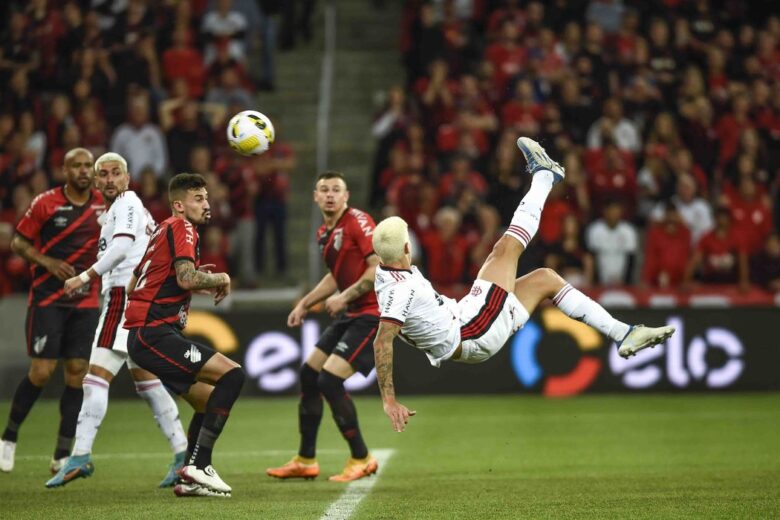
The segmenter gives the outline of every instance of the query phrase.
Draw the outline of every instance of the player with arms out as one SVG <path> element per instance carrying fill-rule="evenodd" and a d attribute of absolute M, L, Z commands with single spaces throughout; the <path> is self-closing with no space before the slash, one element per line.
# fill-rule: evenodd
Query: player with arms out
<path fill-rule="evenodd" d="M 128 331 L 128 354 L 134 363 L 157 376 L 167 388 L 183 397 L 196 410 L 189 425 L 186 464 L 179 472 L 182 481 L 173 488 L 177 496 L 230 496 L 232 489 L 219 476 L 211 464 L 213 446 L 223 429 L 233 405 L 238 397 L 245 378 L 244 372 L 239 365 L 211 348 L 183 337 L 193 291 L 213 294 L 216 305 L 230 293 L 230 277 L 225 273 L 211 273 L 208 266 L 199 266 L 199 236 L 195 226 L 208 223 L 211 217 L 205 181 L 201 175 L 184 173 L 174 176 L 170 181 L 168 193 L 173 215 L 158 225 L 151 237 L 146 251 L 134 271 L 128 287 L 128 300 L 124 326 Z"/>
<path fill-rule="evenodd" d="M 85 148 L 74 148 L 66 153 L 63 168 L 66 182 L 63 186 L 49 190 L 37 196 L 17 226 L 11 249 L 31 264 L 32 278 L 25 328 L 28 354 L 31 359 L 29 371 L 15 391 L 7 424 L 0 443 L 0 471 L 9 472 L 13 469 L 18 430 L 56 368 L 58 359 L 64 359 L 65 386 L 60 402 L 60 418 L 58 438 L 50 469 L 54 474 L 58 471 L 70 453 L 83 394 L 82 381 L 87 370 L 87 359 L 98 319 L 98 284 L 91 283 L 70 294 L 66 294 L 61 283 L 95 262 L 100 225 L 97 220 L 105 208 L 101 193 L 92 188 L 93 155 Z"/>
<path fill-rule="evenodd" d="M 318 176 L 313 196 L 322 213 L 324 223 L 317 232 L 320 249 L 329 271 L 315 287 L 298 302 L 288 317 L 288 327 L 300 326 L 312 306 L 324 300 L 326 309 L 333 318 L 346 311 L 345 317 L 335 320 L 323 333 L 311 354 L 301 368 L 301 400 L 299 404 L 299 428 L 301 436 L 298 455 L 281 467 L 266 469 L 267 475 L 281 479 L 294 478 L 316 478 L 319 474 L 319 466 L 316 460 L 316 439 L 323 412 L 322 396 L 329 402 L 333 417 L 342 435 L 349 445 L 351 455 L 341 473 L 328 478 L 332 481 L 343 482 L 355 480 L 375 473 L 378 468 L 377 460 L 369 454 L 360 430 L 355 406 L 344 388 L 344 381 L 357 371 L 367 376 L 374 367 L 372 344 L 377 330 L 379 312 L 373 286 L 378 259 L 373 251 L 371 239 L 375 224 L 369 215 L 357 209 L 348 207 L 349 192 L 343 174 L 329 170 Z"/>
<path fill-rule="evenodd" d="M 156 376 L 138 367 L 127 355 L 127 330 L 123 328 L 126 302 L 126 288 L 135 267 L 143 255 L 155 226 L 154 221 L 136 194 L 128 189 L 130 180 L 125 159 L 118 154 L 109 152 L 98 158 L 95 164 L 95 184 L 109 206 L 108 210 L 100 219 L 102 226 L 98 243 L 98 260 L 89 268 L 65 282 L 65 295 L 73 294 L 92 281 L 102 276 L 103 308 L 93 342 L 88 373 L 83 381 L 84 397 L 79 415 L 73 452 L 58 473 L 45 484 L 50 488 L 63 485 L 77 478 L 90 476 L 94 470 L 91 455 L 93 443 L 107 410 L 109 385 L 122 366 L 126 364 L 135 383 L 136 392 L 150 407 L 161 430 L 166 437 L 174 454 L 174 460 L 159 487 L 173 486 L 177 478 L 176 471 L 183 466 L 187 441 L 180 422 L 177 405 Z"/>
<path fill-rule="evenodd" d="M 674 333 L 673 327 L 648 328 L 642 325 L 630 326 L 615 319 L 600 305 L 567 283 L 551 269 L 538 269 L 519 279 L 515 278 L 519 258 L 538 229 L 542 208 L 553 185 L 564 179 L 564 169 L 550 158 L 539 144 L 522 136 L 516 143 L 527 161 L 527 170 L 532 176 L 531 187 L 519 205 L 506 232 L 499 240 L 481 268 L 469 294 L 457 302 L 436 293 L 430 284 L 411 263 L 407 224 L 398 217 L 387 218 L 376 227 L 373 239 L 374 248 L 382 263 L 377 269 L 375 285 L 381 312 L 379 330 L 374 344 L 378 382 L 385 411 L 396 431 L 401 432 L 414 412 L 396 401 L 393 380 L 393 340 L 397 336 L 410 345 L 424 351 L 432 365 L 437 366 L 447 360 L 472 364 L 484 362 L 500 350 L 514 332 L 523 326 L 539 303 L 549 298 L 563 313 L 596 329 L 616 342 L 620 356 L 628 357 L 664 341 Z"/>

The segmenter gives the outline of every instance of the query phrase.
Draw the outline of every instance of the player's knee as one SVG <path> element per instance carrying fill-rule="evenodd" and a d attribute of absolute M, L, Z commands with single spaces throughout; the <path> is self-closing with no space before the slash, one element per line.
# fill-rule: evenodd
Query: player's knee
<path fill-rule="evenodd" d="M 38 387 L 42 387 L 46 385 L 54 371 L 55 365 L 44 364 L 46 365 L 35 365 L 31 366 L 29 371 L 28 376 L 32 384 Z"/>
<path fill-rule="evenodd" d="M 322 370 L 319 375 L 317 381 L 318 389 L 319 387 L 321 393 L 330 401 L 337 399 L 345 393 L 344 386 L 344 380 L 341 378 L 325 370 Z"/>
<path fill-rule="evenodd" d="M 308 363 L 304 363 L 301 368 L 300 375 L 301 389 L 304 394 L 319 393 L 318 380 L 320 373 L 313 369 Z"/>
<path fill-rule="evenodd" d="M 542 293 L 546 295 L 555 295 L 566 282 L 552 269 L 548 268 L 540 268 L 535 270 L 531 274 L 531 280 L 535 287 Z"/>
<path fill-rule="evenodd" d="M 87 372 L 88 366 L 86 362 L 76 362 L 70 361 L 65 363 L 64 368 L 64 374 L 65 384 L 69 386 L 81 386 L 81 383 Z"/>

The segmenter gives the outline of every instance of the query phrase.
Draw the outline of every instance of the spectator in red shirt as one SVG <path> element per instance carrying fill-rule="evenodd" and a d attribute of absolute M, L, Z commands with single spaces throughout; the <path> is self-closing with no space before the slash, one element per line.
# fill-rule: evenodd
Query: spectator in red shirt
<path fill-rule="evenodd" d="M 772 230 L 772 216 L 770 207 L 766 198 L 759 193 L 757 184 L 752 178 L 743 177 L 740 181 L 737 192 L 734 196 L 726 198 L 726 203 L 731 212 L 735 232 L 742 238 L 747 254 L 754 254 L 762 248 L 767 237 Z"/>
<path fill-rule="evenodd" d="M 621 200 L 630 219 L 633 215 L 633 210 L 636 206 L 638 192 L 635 169 L 633 159 L 629 152 L 621 150 L 612 142 L 607 142 L 604 148 L 599 150 L 590 150 L 586 152 L 585 165 L 587 173 L 588 189 L 595 213 L 599 213 L 608 200 Z"/>
<path fill-rule="evenodd" d="M 449 68 L 446 61 L 440 59 L 432 62 L 429 68 L 430 73 L 428 77 L 420 78 L 415 85 L 415 90 L 420 101 L 424 112 L 426 125 L 431 129 L 435 129 L 442 124 L 452 122 L 456 117 L 455 97 L 457 90 L 457 82 L 449 78 Z"/>
<path fill-rule="evenodd" d="M 517 82 L 514 95 L 508 102 L 504 104 L 501 113 L 501 123 L 504 128 L 511 128 L 516 131 L 519 135 L 537 135 L 539 132 L 539 124 L 542 118 L 544 110 L 542 105 L 536 102 L 533 86 L 530 80 L 524 79 Z"/>
<path fill-rule="evenodd" d="M 485 53 L 485 58 L 493 66 L 493 82 L 498 92 L 505 96 L 510 80 L 522 72 L 525 68 L 527 57 L 525 47 L 519 44 L 520 29 L 512 19 L 505 19 L 501 25 L 501 37 L 499 41 L 489 46 Z"/>
<path fill-rule="evenodd" d="M 684 278 L 691 251 L 691 234 L 683 222 L 679 212 L 674 204 L 670 203 L 666 206 L 663 220 L 650 226 L 647 234 L 642 281 L 649 286 L 667 289 L 679 287 Z"/>
<path fill-rule="evenodd" d="M 753 126 L 749 115 L 750 105 L 750 99 L 743 93 L 736 95 L 733 100 L 732 107 L 732 111 L 721 117 L 715 128 L 719 141 L 719 156 L 720 164 L 724 165 L 734 158 L 738 149 L 740 133 Z"/>
<path fill-rule="evenodd" d="M 189 97 L 199 98 L 204 94 L 205 67 L 200 52 L 192 46 L 189 40 L 189 29 L 185 26 L 180 26 L 173 32 L 173 46 L 163 53 L 162 66 L 164 78 L 169 88 L 175 79 L 182 78 L 187 81 Z"/>
<path fill-rule="evenodd" d="M 563 218 L 561 228 L 562 232 L 559 241 L 550 247 L 544 261 L 546 267 L 556 270 L 567 282 L 576 287 L 589 287 L 594 281 L 594 257 L 588 252 L 583 243 L 580 222 L 576 215 L 568 214 Z"/>
<path fill-rule="evenodd" d="M 458 294 L 462 289 L 462 284 L 466 271 L 468 255 L 468 244 L 464 236 L 458 233 L 461 223 L 461 214 L 452 207 L 444 207 L 437 212 L 434 218 L 434 227 L 421 235 L 420 240 L 426 258 L 427 276 L 436 289 L 445 294 Z"/>
<path fill-rule="evenodd" d="M 201 265 L 207 265 L 211 264 L 215 266 L 211 268 L 211 272 L 226 272 L 228 268 L 227 253 L 227 238 L 225 237 L 221 228 L 217 226 L 208 226 L 203 237 L 203 245 L 200 252 L 200 261 Z"/>
<path fill-rule="evenodd" d="M 466 156 L 462 154 L 458 154 L 451 160 L 451 171 L 443 175 L 439 182 L 439 197 L 445 203 L 451 203 L 458 199 L 461 193 L 465 190 L 471 190 L 478 198 L 483 199 L 487 194 L 488 186 L 482 174 L 472 169 L 472 165 L 470 159 Z"/>
<path fill-rule="evenodd" d="M 749 279 L 747 254 L 742 240 L 740 236 L 733 227 L 730 209 L 721 207 L 716 210 L 715 220 L 716 224 L 715 229 L 703 237 L 699 243 L 693 256 L 687 265 L 684 281 L 684 287 L 690 287 L 695 274 L 699 272 L 699 280 L 706 284 L 731 284 L 739 282 L 744 288 Z"/>

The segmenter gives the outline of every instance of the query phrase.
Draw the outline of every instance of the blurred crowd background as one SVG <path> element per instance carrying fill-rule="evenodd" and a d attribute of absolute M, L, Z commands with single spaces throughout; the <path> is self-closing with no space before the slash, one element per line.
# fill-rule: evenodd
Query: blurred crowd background
<path fill-rule="evenodd" d="M 408 80 L 388 90 L 384 108 L 378 113 L 372 130 L 379 143 L 373 170 L 373 203 L 410 221 L 420 243 L 421 260 L 432 280 L 445 292 L 459 294 L 474 275 L 509 221 L 529 182 L 514 141 L 521 135 L 534 137 L 566 167 L 566 180 L 555 188 L 544 211 L 538 237 L 522 258 L 521 272 L 543 265 L 555 268 L 578 287 L 627 285 L 688 290 L 700 284 L 737 285 L 741 291 L 780 289 L 780 242 L 777 235 L 778 169 L 780 162 L 780 18 L 770 2 L 698 0 L 631 1 L 568 0 L 538 1 L 442 0 L 405 2 L 400 43 Z"/>
<path fill-rule="evenodd" d="M 780 160 L 780 19 L 771 3 L 730 0 L 550 0 L 406 0 L 398 33 L 406 82 L 388 88 L 371 129 L 377 141 L 375 163 L 364 167 L 372 185 L 369 202 L 353 201 L 376 215 L 399 214 L 412 224 L 419 263 L 442 293 L 461 295 L 506 226 L 529 181 L 514 141 L 522 134 L 537 139 L 566 167 L 567 179 L 552 191 L 537 238 L 522 259 L 520 273 L 539 266 L 553 267 L 579 287 L 633 286 L 686 291 L 702 284 L 748 291 L 780 291 L 778 175 Z M 98 155 L 110 149 L 128 158 L 133 184 L 158 222 L 169 215 L 164 187 L 172 172 L 191 171 L 207 176 L 215 224 L 203 231 L 203 261 L 232 270 L 240 287 L 257 287 L 258 275 L 286 277 L 289 265 L 286 227 L 290 179 L 296 167 L 296 153 L 283 137 L 264 155 L 247 161 L 227 149 L 223 131 L 229 115 L 254 106 L 257 91 L 277 89 L 274 73 L 275 52 L 312 40 L 315 0 L 10 0 L 0 6 L 4 22 L 0 39 L 0 295 L 27 288 L 27 265 L 8 250 L 14 226 L 36 195 L 63 182 L 61 167 L 65 150 L 84 145 Z M 376 1 L 378 17 L 389 3 Z"/>
<path fill-rule="evenodd" d="M 228 117 L 241 110 L 255 108 L 255 91 L 275 89 L 273 62 L 277 42 L 284 50 L 295 46 L 296 39 L 311 40 L 310 10 L 289 13 L 291 7 L 314 4 L 312 0 L 285 2 L 278 0 L 14 0 L 1 2 L 0 15 L 4 21 L 0 41 L 0 294 L 25 290 L 30 281 L 26 264 L 8 249 L 14 226 L 37 194 L 64 182 L 61 170 L 65 151 L 78 146 L 89 148 L 96 157 L 111 150 L 127 158 L 133 185 L 158 223 L 170 215 L 165 191 L 171 174 L 187 171 L 207 176 L 214 225 L 207 227 L 202 238 L 202 260 L 224 270 L 229 262 L 245 288 L 254 286 L 267 258 L 273 264 L 269 271 L 285 275 L 288 260 L 282 243 L 289 176 L 295 166 L 295 153 L 282 139 L 267 154 L 247 161 L 228 149 L 224 133 Z M 274 251 L 264 252 L 265 234 L 273 234 Z"/>

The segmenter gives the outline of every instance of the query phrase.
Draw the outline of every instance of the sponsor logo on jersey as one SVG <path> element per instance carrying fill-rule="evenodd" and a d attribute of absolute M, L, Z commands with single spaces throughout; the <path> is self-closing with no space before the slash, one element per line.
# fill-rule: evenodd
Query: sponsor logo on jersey
<path fill-rule="evenodd" d="M 365 236 L 373 236 L 373 229 L 369 223 L 367 214 L 353 208 L 351 212 L 356 219 L 360 228 L 364 232 Z"/>
<path fill-rule="evenodd" d="M 343 230 L 344 229 L 340 228 L 334 232 L 333 245 L 334 249 L 338 252 L 341 248 L 343 239 Z"/>
<path fill-rule="evenodd" d="M 340 341 L 335 348 L 335 351 L 343 354 L 347 351 L 349 347 L 348 346 L 345 342 L 341 341 Z"/>
<path fill-rule="evenodd" d="M 384 277 L 379 274 L 376 275 L 376 280 L 380 283 L 384 283 L 385 281 Z"/>
<path fill-rule="evenodd" d="M 408 315 L 412 301 L 413 301 L 415 293 L 415 290 L 411 290 L 408 301 L 407 302 L 403 310 L 403 311 L 402 315 L 406 318 Z"/>
<path fill-rule="evenodd" d="M 35 336 L 33 343 L 33 351 L 37 354 L 41 354 L 43 351 L 47 342 L 48 335 L 42 336 Z"/>
<path fill-rule="evenodd" d="M 62 216 L 58 216 L 53 219 L 53 221 L 55 226 L 60 227 L 64 227 L 67 225 L 68 221 L 67 217 Z"/>
<path fill-rule="evenodd" d="M 482 292 L 482 291 L 481 287 L 475 285 L 475 286 L 472 287 L 471 294 L 473 296 L 479 296 Z"/>
<path fill-rule="evenodd" d="M 198 348 L 193 344 L 191 344 L 189 349 L 184 353 L 184 357 L 188 359 L 191 363 L 198 363 L 202 359 L 202 355 Z"/>
<path fill-rule="evenodd" d="M 98 245 L 98 251 L 102 252 L 106 250 L 107 246 L 107 242 L 105 238 L 102 236 L 99 240 Z"/>
<path fill-rule="evenodd" d="M 61 211 L 69 211 L 73 210 L 73 206 L 71 205 L 62 205 L 64 206 L 59 206 L 54 210 L 58 212 Z"/>

